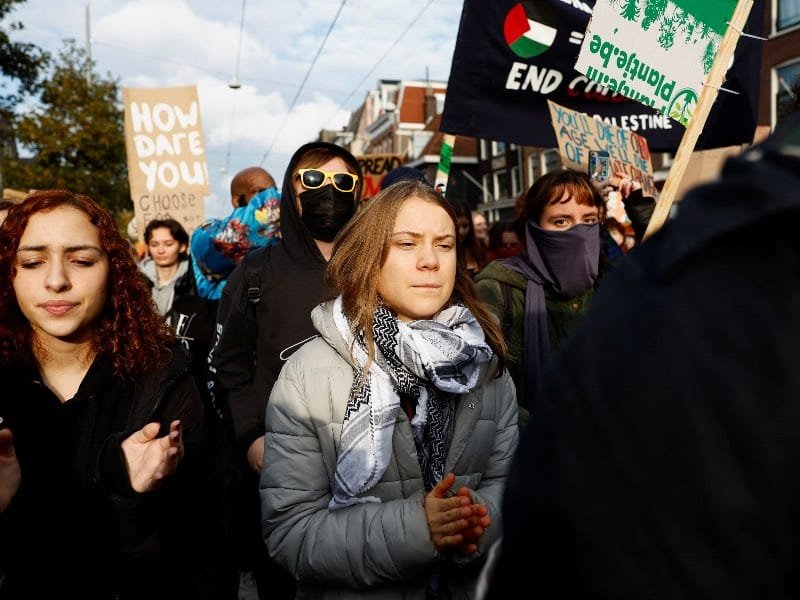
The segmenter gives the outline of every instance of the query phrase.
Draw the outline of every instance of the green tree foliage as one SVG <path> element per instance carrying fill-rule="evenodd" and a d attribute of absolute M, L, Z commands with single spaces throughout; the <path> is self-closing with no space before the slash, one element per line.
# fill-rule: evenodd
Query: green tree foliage
<path fill-rule="evenodd" d="M 685 31 L 685 35 L 684 42 L 688 44 L 691 42 L 696 43 L 696 39 L 693 38 L 694 34 L 697 27 L 697 22 L 692 16 L 686 23 Z"/>
<path fill-rule="evenodd" d="M 13 32 L 18 32 L 24 28 L 21 22 L 6 20 L 14 10 L 14 5 L 24 2 L 24 0 L 0 0 L 0 121 L 10 118 L 10 113 L 15 105 L 20 102 L 23 93 L 35 92 L 40 71 L 47 66 L 48 55 L 35 45 L 12 40 Z"/>
<path fill-rule="evenodd" d="M 73 41 L 67 41 L 51 71 L 42 84 L 40 101 L 35 109 L 17 119 L 16 130 L 18 142 L 34 156 L 28 160 L 9 160 L 5 166 L 7 185 L 21 189 L 63 188 L 90 195 L 113 213 L 130 206 L 124 138 L 123 117 L 118 81 L 109 75 L 101 77 L 94 73 L 94 64 Z"/>
<path fill-rule="evenodd" d="M 648 30 L 652 24 L 663 18 L 667 8 L 668 0 L 647 0 L 644 10 L 644 16 L 641 25 L 644 30 Z"/>
<path fill-rule="evenodd" d="M 707 45 L 704 53 L 703 60 L 704 71 L 707 75 L 709 73 L 713 65 L 717 52 L 717 48 L 713 40 L 710 40 Z"/>
<path fill-rule="evenodd" d="M 670 18 L 664 18 L 661 22 L 658 40 L 659 45 L 665 50 L 669 50 L 673 45 L 676 31 L 674 19 Z"/>
<path fill-rule="evenodd" d="M 626 0 L 621 13 L 621 16 L 627 20 L 632 21 L 637 21 L 640 14 L 640 9 L 638 5 L 638 0 Z"/>

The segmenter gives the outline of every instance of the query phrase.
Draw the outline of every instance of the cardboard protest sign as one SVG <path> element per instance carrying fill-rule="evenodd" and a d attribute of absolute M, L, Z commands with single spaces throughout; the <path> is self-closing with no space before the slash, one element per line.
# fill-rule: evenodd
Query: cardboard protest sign
<path fill-rule="evenodd" d="M 591 0 L 464 0 L 459 31 L 451 68 L 441 128 L 443 132 L 542 147 L 555 147 L 556 141 L 550 123 L 548 100 L 630 130 L 647 138 L 651 152 L 675 151 L 686 128 L 660 112 L 615 92 L 575 70 L 575 64 L 595 2 Z M 751 142 L 757 120 L 758 92 L 762 41 L 744 38 L 737 46 L 733 64 L 726 77 L 725 87 L 737 91 L 739 95 L 723 94 L 713 108 L 697 145 L 698 150 Z M 639 10 L 638 23 L 664 0 L 604 0 L 621 11 L 625 5 Z M 757 0 L 744 31 L 759 35 L 763 29 L 765 1 Z M 674 47 L 687 36 L 675 21 Z M 721 0 L 695 0 L 694 4 L 718 5 Z M 654 20 L 649 28 L 661 32 L 661 20 Z M 710 41 L 706 36 L 697 45 Z M 680 91 L 677 82 L 673 94 Z M 672 31 L 664 24 L 665 33 Z"/>
<path fill-rule="evenodd" d="M 141 236 L 150 220 L 171 218 L 180 222 L 189 233 L 204 220 L 204 198 L 210 191 L 201 124 L 199 103 L 195 86 L 141 89 L 123 88 L 124 112 L 124 124 L 130 188 L 138 230 Z"/>
<path fill-rule="evenodd" d="M 606 151 L 610 159 L 610 171 L 612 175 L 622 174 L 642 184 L 643 192 L 646 196 L 656 197 L 657 191 L 654 183 L 650 153 L 646 139 L 636 134 L 581 113 L 548 101 L 553 126 L 558 142 L 558 146 L 564 163 L 574 169 L 587 172 L 589 165 L 589 151 L 594 150 Z"/>
<path fill-rule="evenodd" d="M 361 168 L 364 177 L 362 198 L 366 200 L 376 195 L 380 190 L 380 184 L 384 176 L 390 171 L 402 165 L 405 159 L 405 155 L 395 154 L 376 154 L 372 155 L 365 155 L 356 157 Z"/>
<path fill-rule="evenodd" d="M 575 68 L 589 79 L 605 86 L 612 91 L 642 103 L 686 126 L 689 122 L 738 0 L 596 0 L 593 15 L 588 27 Z"/>

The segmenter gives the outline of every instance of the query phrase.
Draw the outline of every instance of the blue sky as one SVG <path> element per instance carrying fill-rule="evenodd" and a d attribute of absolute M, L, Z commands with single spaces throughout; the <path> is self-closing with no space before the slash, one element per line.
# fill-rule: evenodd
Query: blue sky
<path fill-rule="evenodd" d="M 91 52 L 98 72 L 114 74 L 124 87 L 198 86 L 212 195 L 207 204 L 207 216 L 218 216 L 229 209 L 227 189 L 232 175 L 243 167 L 260 164 L 282 123 L 281 131 L 264 165 L 279 181 L 291 153 L 301 144 L 315 138 L 320 128 L 339 128 L 379 79 L 424 79 L 427 66 L 431 80 L 445 80 L 448 76 L 463 0 L 347 0 L 304 89 L 291 113 L 287 111 L 340 5 L 340 0 L 245 0 L 245 18 L 238 71 L 241 89 L 231 90 L 227 84 L 236 71 L 243 0 L 95 0 L 90 2 Z M 26 28 L 14 36 L 56 53 L 67 37 L 84 44 L 86 40 L 86 0 L 27 0 L 13 12 L 10 19 L 22 21 Z M 358 84 L 424 8 L 422 16 L 359 88 Z"/>

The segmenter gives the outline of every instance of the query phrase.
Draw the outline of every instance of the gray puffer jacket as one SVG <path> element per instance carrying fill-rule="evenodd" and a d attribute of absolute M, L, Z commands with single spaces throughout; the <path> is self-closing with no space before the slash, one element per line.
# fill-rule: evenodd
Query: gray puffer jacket
<path fill-rule="evenodd" d="M 394 452 L 390 463 L 380 482 L 366 494 L 380 498 L 381 503 L 369 502 L 335 510 L 328 510 L 345 407 L 353 381 L 353 369 L 347 345 L 334 326 L 330 302 L 315 308 L 312 319 L 321 336 L 306 344 L 289 359 L 273 389 L 267 408 L 264 464 L 260 485 L 263 531 L 269 554 L 298 579 L 298 598 L 425 598 L 429 575 L 436 570 L 454 598 L 473 598 L 475 581 L 489 548 L 501 530 L 500 509 L 505 477 L 518 441 L 517 408 L 513 383 L 506 372 L 496 379 L 487 368 L 477 389 L 458 399 L 445 470 L 457 474 L 455 489 L 465 485 L 474 491 L 473 500 L 486 505 L 493 523 L 479 541 L 479 551 L 468 559 L 449 553 L 440 556 L 431 541 L 423 505 L 425 491 L 409 420 L 403 410 L 399 411 L 393 435 Z"/>

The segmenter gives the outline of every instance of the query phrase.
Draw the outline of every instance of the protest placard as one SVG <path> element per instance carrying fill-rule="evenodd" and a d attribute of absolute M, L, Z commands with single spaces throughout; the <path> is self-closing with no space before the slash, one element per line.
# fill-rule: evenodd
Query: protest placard
<path fill-rule="evenodd" d="M 706 126 L 724 79 L 734 55 L 745 24 L 750 16 L 755 0 L 735 0 L 735 6 L 729 22 L 726 22 L 725 34 L 717 51 L 696 105 L 692 112 L 690 122 L 675 154 L 674 161 L 649 221 L 644 236 L 645 240 L 658 231 L 668 217 L 673 202 L 681 185 L 692 155 L 702 131 Z M 730 0 L 719 0 L 725 2 Z"/>
<path fill-rule="evenodd" d="M 610 159 L 610 171 L 612 175 L 621 174 L 641 183 L 645 196 L 657 197 L 657 190 L 654 183 L 650 153 L 646 139 L 625 129 L 609 124 L 585 114 L 571 110 L 552 101 L 548 101 L 553 126 L 558 142 L 558 146 L 564 163 L 574 169 L 587 172 L 589 164 L 589 151 L 594 150 L 606 151 Z"/>
<path fill-rule="evenodd" d="M 546 99 L 630 130 L 647 138 L 651 152 L 676 151 L 685 130 L 682 125 L 648 106 L 629 99 L 575 70 L 575 61 L 584 38 L 595 0 L 464 0 L 459 31 L 453 57 L 441 127 L 442 132 L 548 148 L 556 146 Z M 738 46 L 724 85 L 739 94 L 725 94 L 717 101 L 697 142 L 697 149 L 721 147 L 751 142 L 756 122 L 762 41 L 745 37 Z M 756 0 L 756 4 L 743 30 L 751 34 L 761 34 L 764 22 L 765 0 Z M 624 5 L 638 9 L 640 19 L 664 0 L 616 0 L 612 2 L 621 11 Z M 650 29 L 660 30 L 661 21 L 653 21 Z M 719 0 L 695 0 L 699 3 L 716 4 Z M 675 45 L 682 39 L 676 24 Z"/>
<path fill-rule="evenodd" d="M 180 222 L 189 233 L 204 220 L 204 198 L 210 192 L 196 85 L 182 87 L 139 89 L 123 88 L 124 122 L 130 189 L 138 230 L 141 236 L 147 223 L 154 219 L 172 218 Z"/>
<path fill-rule="evenodd" d="M 384 176 L 390 171 L 402 165 L 406 156 L 398 154 L 371 154 L 356 157 L 361 168 L 364 179 L 363 186 L 362 198 L 366 200 L 376 195 L 380 190 L 380 184 Z"/>
<path fill-rule="evenodd" d="M 738 0 L 596 0 L 591 20 L 585 34 L 575 69 L 610 90 L 648 106 L 686 126 L 690 120 L 736 6 Z"/>

